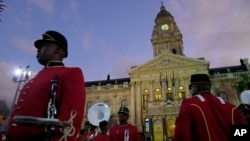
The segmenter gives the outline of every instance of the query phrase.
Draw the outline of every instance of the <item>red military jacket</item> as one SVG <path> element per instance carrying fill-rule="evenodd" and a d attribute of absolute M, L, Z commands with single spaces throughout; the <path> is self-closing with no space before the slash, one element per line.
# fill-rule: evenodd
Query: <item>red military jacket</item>
<path fill-rule="evenodd" d="M 82 135 L 78 137 L 77 137 L 76 141 L 88 141 L 92 139 L 93 139 L 93 138 L 96 134 L 96 132 L 95 131 L 91 131 L 86 133 L 85 133 Z"/>
<path fill-rule="evenodd" d="M 98 134 L 97 135 L 93 137 L 93 141 L 109 141 L 109 137 L 110 139 L 109 135 L 100 133 Z"/>
<path fill-rule="evenodd" d="M 127 139 L 126 141 L 141 141 L 140 137 L 139 136 L 138 130 L 136 126 L 129 124 L 125 125 L 116 125 L 113 127 L 111 127 L 109 131 L 110 141 L 125 141 L 124 137 L 128 138 Z"/>
<path fill-rule="evenodd" d="M 84 109 L 86 93 L 85 92 L 85 86 L 83 74 L 80 68 L 72 68 L 64 67 L 61 62 L 50 62 L 50 64 L 39 72 L 35 77 L 27 82 L 23 87 L 20 92 L 18 97 L 17 102 L 12 112 L 10 119 L 11 120 L 7 131 L 7 141 L 38 141 L 43 140 L 45 127 L 39 126 L 29 126 L 21 124 L 17 124 L 12 118 L 16 115 L 32 116 L 42 118 L 47 118 L 47 108 L 51 93 L 51 82 L 52 78 L 56 75 L 57 81 L 56 100 L 57 118 L 61 121 L 67 121 L 73 125 L 74 130 L 71 130 L 70 135 L 68 133 L 67 141 L 73 141 L 78 132 L 79 132 L 84 114 Z M 57 141 L 63 138 L 63 134 L 60 130 L 56 128 L 52 135 L 51 141 Z"/>
<path fill-rule="evenodd" d="M 233 105 L 209 93 L 203 93 L 203 94 L 195 96 L 192 98 L 187 99 L 183 101 L 180 110 L 179 114 L 176 121 L 176 126 L 175 130 L 174 141 L 229 141 L 230 135 L 230 125 L 244 125 L 248 124 L 237 108 Z"/>

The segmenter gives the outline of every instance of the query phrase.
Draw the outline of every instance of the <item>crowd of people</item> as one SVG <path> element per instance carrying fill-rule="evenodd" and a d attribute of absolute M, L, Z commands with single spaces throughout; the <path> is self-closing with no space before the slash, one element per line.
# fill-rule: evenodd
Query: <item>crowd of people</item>
<path fill-rule="evenodd" d="M 121 106 L 117 114 L 119 123 L 109 129 L 108 121 L 101 121 L 98 128 L 101 132 L 97 132 L 97 126 L 91 126 L 90 131 L 86 132 L 81 126 L 82 120 L 84 116 L 84 110 L 86 94 L 85 89 L 84 76 L 82 70 L 77 67 L 68 67 L 64 66 L 63 59 L 68 56 L 68 46 L 67 39 L 59 32 L 50 30 L 42 34 L 42 39 L 35 40 L 34 45 L 37 50 L 37 60 L 44 68 L 33 78 L 24 85 L 20 92 L 10 116 L 6 136 L 6 141 L 60 141 L 64 140 L 71 141 L 135 141 L 141 141 L 145 139 L 143 133 L 138 132 L 137 126 L 128 123 L 129 115 L 129 108 Z M 182 101 L 179 113 L 177 117 L 174 137 L 174 141 L 229 141 L 230 125 L 250 125 L 250 105 L 246 104 L 242 104 L 237 107 L 219 97 L 217 97 L 210 93 L 211 87 L 211 82 L 207 74 L 195 74 L 191 75 L 190 86 L 192 97 Z M 31 122 L 36 125 L 45 125 L 43 126 L 30 126 Z M 58 119 L 59 121 L 55 123 L 53 119 Z M 69 125 L 61 124 L 66 121 Z M 146 140 L 151 140 L 151 138 L 146 138 Z"/>

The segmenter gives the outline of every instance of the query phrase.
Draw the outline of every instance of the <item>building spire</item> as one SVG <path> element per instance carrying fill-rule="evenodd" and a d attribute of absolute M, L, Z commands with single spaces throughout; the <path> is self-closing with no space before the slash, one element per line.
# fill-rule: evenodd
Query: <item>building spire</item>
<path fill-rule="evenodd" d="M 161 2 L 161 9 L 160 7 L 161 11 L 163 10 L 166 10 L 164 5 L 162 0 Z"/>

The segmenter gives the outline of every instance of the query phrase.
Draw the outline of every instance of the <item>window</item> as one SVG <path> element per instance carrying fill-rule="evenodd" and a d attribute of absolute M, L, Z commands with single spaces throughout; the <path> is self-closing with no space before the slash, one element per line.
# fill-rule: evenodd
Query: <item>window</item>
<path fill-rule="evenodd" d="M 167 100 L 173 101 L 173 93 L 171 88 L 169 87 L 167 91 L 166 97 L 167 95 Z"/>
<path fill-rule="evenodd" d="M 162 94 L 159 88 L 157 88 L 156 90 L 155 88 L 155 92 L 154 96 L 156 101 L 163 99 L 162 98 Z"/>
<path fill-rule="evenodd" d="M 144 89 L 143 94 L 143 107 L 145 108 L 149 107 L 148 106 L 149 92 L 148 89 Z"/>
<path fill-rule="evenodd" d="M 143 94 L 143 101 L 148 101 L 149 97 L 149 93 L 148 89 L 144 89 Z"/>
<path fill-rule="evenodd" d="M 172 49 L 172 53 L 175 54 L 177 53 L 176 49 Z"/>
<path fill-rule="evenodd" d="M 179 86 L 179 88 L 178 92 L 179 90 L 178 94 L 178 98 L 179 100 L 183 100 L 186 99 L 184 88 L 183 86 Z"/>
<path fill-rule="evenodd" d="M 128 82 L 124 82 L 123 84 L 123 88 L 127 88 L 128 86 Z"/>

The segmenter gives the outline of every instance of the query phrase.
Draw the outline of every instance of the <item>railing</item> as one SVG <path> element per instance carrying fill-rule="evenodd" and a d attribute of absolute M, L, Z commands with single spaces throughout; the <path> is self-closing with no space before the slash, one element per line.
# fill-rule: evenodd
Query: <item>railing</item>
<path fill-rule="evenodd" d="M 121 89 L 128 88 L 131 86 L 128 84 L 114 84 L 116 85 L 106 84 L 108 85 L 96 86 L 94 85 L 90 87 L 86 87 L 86 90 L 92 91 L 96 90 L 100 90 L 115 89 Z"/>
<path fill-rule="evenodd" d="M 147 115 L 160 115 L 173 114 L 177 114 L 179 111 L 179 107 L 180 109 L 179 105 L 167 105 L 165 106 L 161 107 L 163 106 L 152 107 L 146 108 L 147 111 Z"/>
<path fill-rule="evenodd" d="M 229 79 L 230 78 L 231 79 L 240 77 L 241 74 L 245 74 L 250 75 L 250 71 L 246 71 L 244 72 L 240 72 L 232 73 L 228 73 L 220 74 L 210 75 L 210 79 L 212 80 L 219 79 Z"/>

